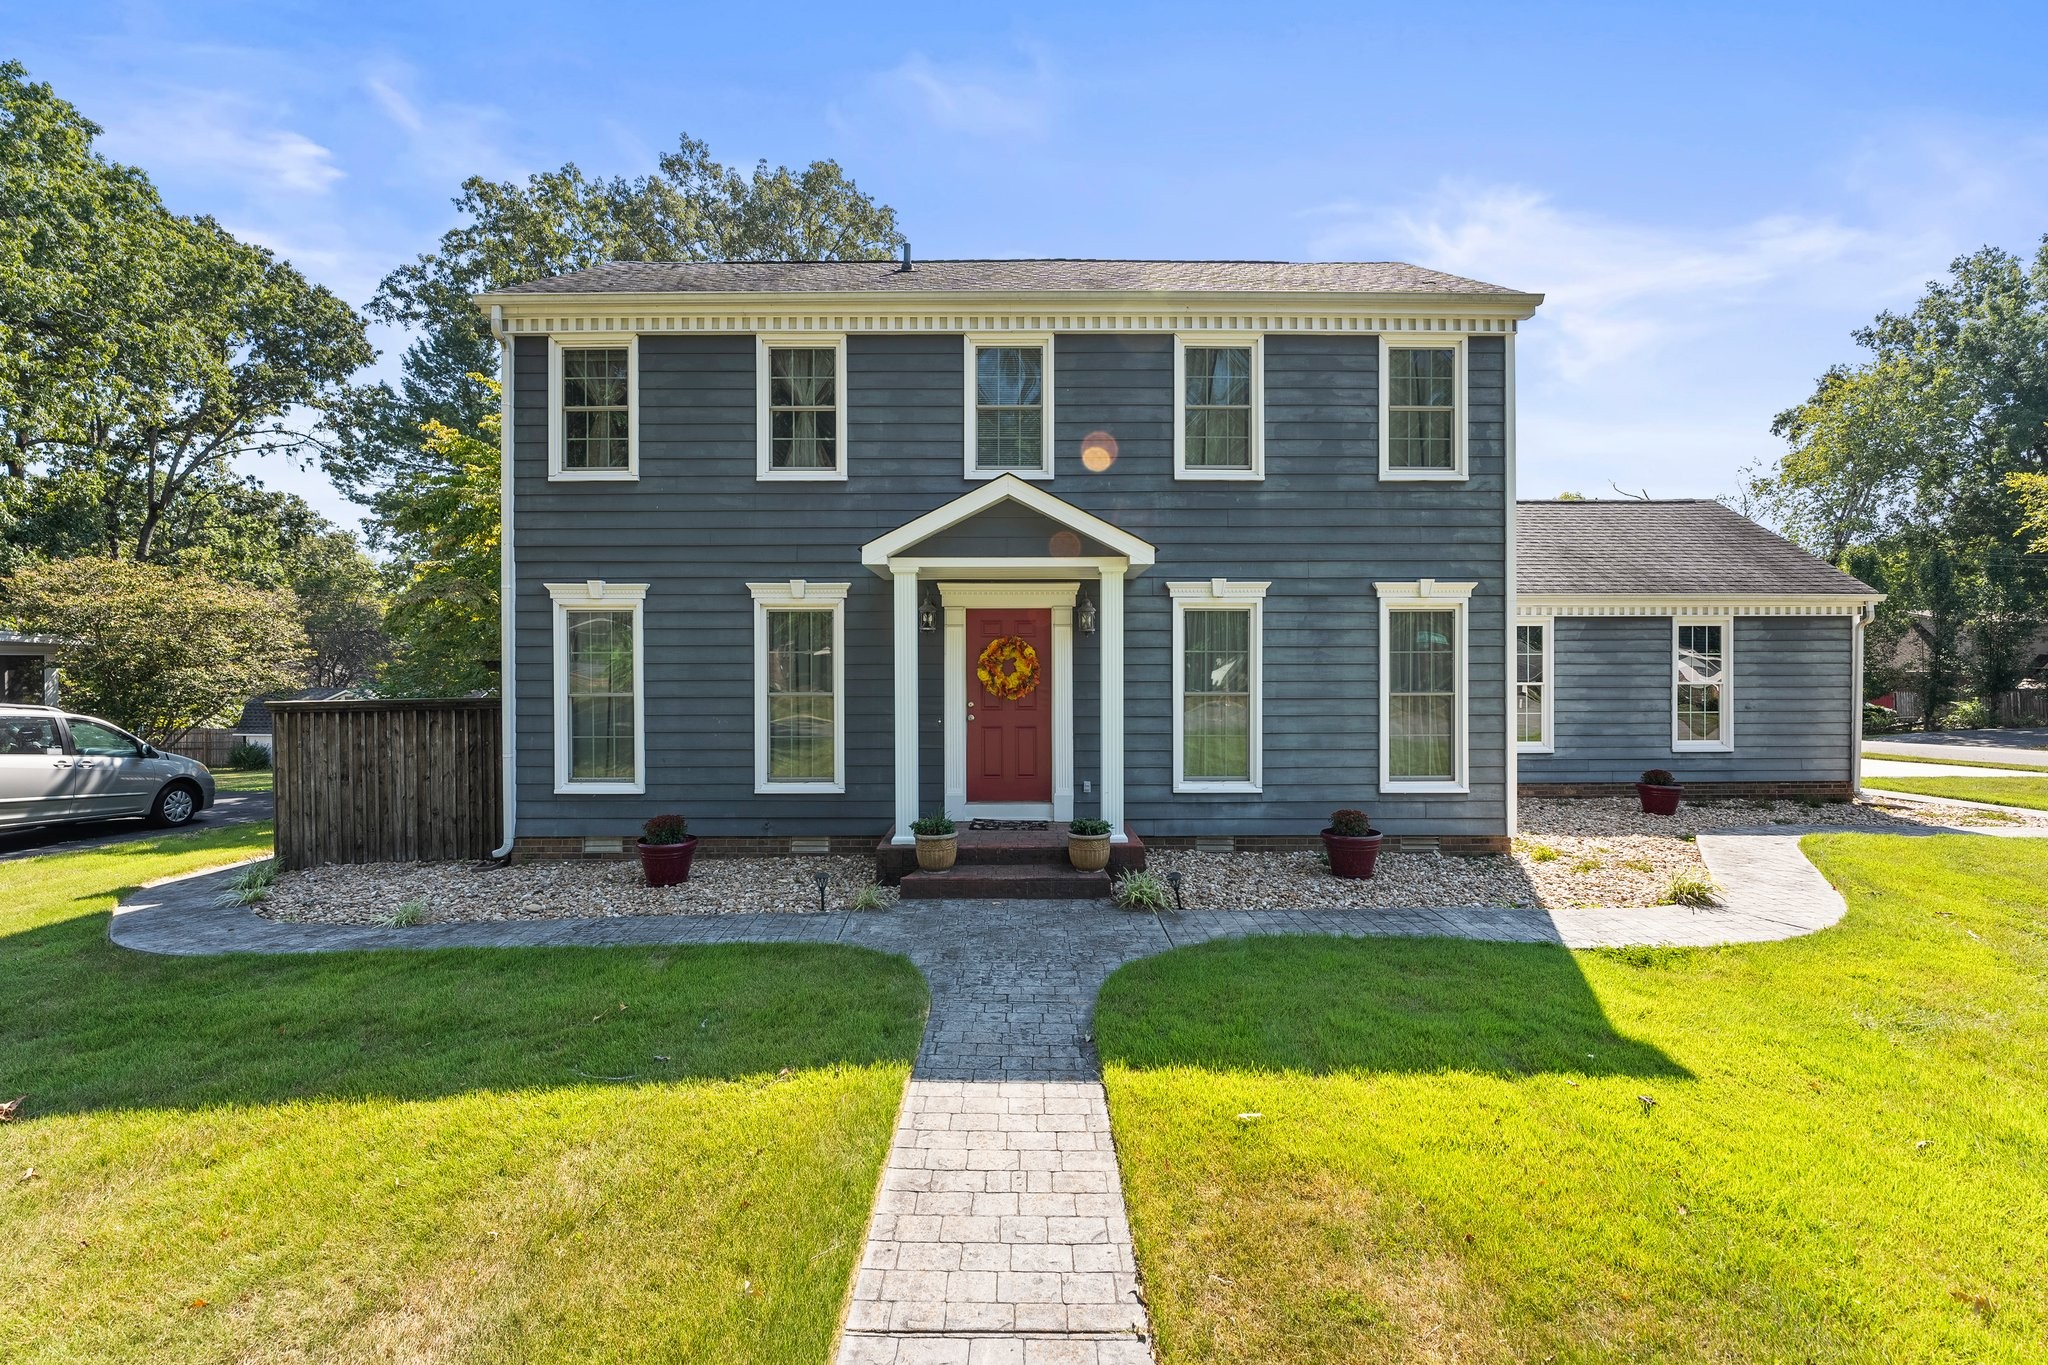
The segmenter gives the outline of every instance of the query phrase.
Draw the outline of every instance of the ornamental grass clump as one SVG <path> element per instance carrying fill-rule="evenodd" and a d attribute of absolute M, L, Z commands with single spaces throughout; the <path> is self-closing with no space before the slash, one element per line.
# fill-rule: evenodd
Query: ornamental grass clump
<path fill-rule="evenodd" d="M 265 859 L 251 865 L 229 880 L 225 899 L 231 903 L 246 906 L 257 905 L 267 900 L 274 886 L 280 870 L 275 859 Z"/>
<path fill-rule="evenodd" d="M 1718 888 L 1711 878 L 1692 872 L 1679 872 L 1672 877 L 1665 890 L 1665 898 L 1669 903 L 1696 908 L 1711 908 L 1719 905 Z"/>
<path fill-rule="evenodd" d="M 1130 870 L 1118 877 L 1113 887 L 1113 897 L 1116 904 L 1128 910 L 1148 912 L 1162 912 L 1172 910 L 1174 903 L 1173 893 L 1164 881 L 1150 872 L 1142 870 Z"/>

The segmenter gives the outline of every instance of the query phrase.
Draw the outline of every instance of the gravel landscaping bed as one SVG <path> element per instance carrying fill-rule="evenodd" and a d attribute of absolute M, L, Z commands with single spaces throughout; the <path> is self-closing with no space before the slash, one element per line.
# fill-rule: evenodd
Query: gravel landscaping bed
<path fill-rule="evenodd" d="M 282 921 L 369 925 L 642 916 L 765 913 L 819 913 L 816 873 L 827 873 L 826 910 L 848 910 L 856 894 L 875 881 L 872 858 L 843 857 L 698 858 L 685 885 L 656 889 L 645 887 L 638 861 L 543 862 L 505 868 L 486 863 L 427 863 L 332 866 L 281 873 L 257 913 Z M 893 901 L 894 891 L 877 887 L 886 900 Z"/>
<path fill-rule="evenodd" d="M 1159 877 L 1179 870 L 1188 908 L 1641 907 L 1667 903 L 1673 877 L 1707 875 L 1691 836 L 1720 830 L 1780 824 L 1875 829 L 2048 823 L 2041 818 L 1873 800 L 1849 804 L 1743 801 L 1683 805 L 1674 817 L 1644 817 L 1630 798 L 1588 800 L 1529 800 L 1520 804 L 1522 831 L 1512 856 L 1469 858 L 1416 853 L 1384 853 L 1370 882 L 1332 878 L 1317 853 L 1153 851 L 1149 866 Z M 682 887 L 649 889 L 635 861 L 535 863 L 509 868 L 473 863 L 395 864 L 326 867 L 280 874 L 257 913 L 282 921 L 370 925 L 641 916 L 819 912 L 816 874 L 827 873 L 825 908 L 844 911 L 874 880 L 874 865 L 866 856 L 699 859 Z M 872 887 L 884 905 L 895 900 L 894 890 Z"/>

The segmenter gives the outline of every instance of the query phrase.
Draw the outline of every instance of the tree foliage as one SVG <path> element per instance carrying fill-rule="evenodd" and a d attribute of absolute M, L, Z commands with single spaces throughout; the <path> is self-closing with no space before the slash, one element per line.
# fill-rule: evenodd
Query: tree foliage
<path fill-rule="evenodd" d="M 1779 415 L 1773 428 L 1790 446 L 1778 465 L 1749 479 L 1746 504 L 1812 552 L 1841 563 L 1890 596 L 1872 636 L 1873 685 L 1921 691 L 1930 718 L 1947 700 L 2008 690 L 2020 679 L 2019 650 L 2035 623 L 2048 614 L 2048 407 L 2048 236 L 2030 261 L 1991 247 L 1957 260 L 1908 313 L 1884 313 L 1854 336 L 1872 357 L 1861 365 L 1830 370 L 1804 403 Z M 1890 645 L 1909 640 L 1903 668 L 1889 666 Z"/>
<path fill-rule="evenodd" d="M 477 436 L 431 421 L 425 438 L 434 466 L 405 473 L 377 500 L 378 513 L 396 558 L 392 574 L 394 594 L 387 625 L 402 648 L 382 676 L 381 690 L 396 695 L 457 695 L 497 689 L 500 627 L 500 470 L 499 418 L 494 411 L 482 419 Z M 495 396 L 497 384 L 480 378 L 486 391 Z"/>
<path fill-rule="evenodd" d="M 195 570 L 101 558 L 81 558 L 33 565 L 14 574 L 6 583 L 6 609 L 22 627 L 72 641 L 61 662 L 68 702 L 109 718 L 153 743 L 173 740 L 192 728 L 229 719 L 249 697 L 289 690 L 301 685 L 307 643 L 290 589 L 269 590 L 219 579 Z"/>
<path fill-rule="evenodd" d="M 172 215 L 141 172 L 112 163 L 91 149 L 100 130 L 45 85 L 30 82 L 20 63 L 0 63 L 0 434 L 10 480 L 54 480 L 52 503 L 91 509 L 108 552 L 148 561 L 183 498 L 225 482 L 237 457 L 322 458 L 335 432 L 322 418 L 341 405 L 349 376 L 375 358 L 362 320 L 347 304 L 262 248 L 238 241 L 210 218 Z"/>

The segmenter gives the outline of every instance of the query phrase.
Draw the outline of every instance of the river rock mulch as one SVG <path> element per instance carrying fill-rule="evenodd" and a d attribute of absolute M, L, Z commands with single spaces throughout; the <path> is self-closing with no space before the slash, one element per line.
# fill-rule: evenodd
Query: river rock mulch
<path fill-rule="evenodd" d="M 637 861 L 537 862 L 509 868 L 486 863 L 427 863 L 330 866 L 282 873 L 257 913 L 280 921 L 370 925 L 400 923 L 493 922 L 658 915 L 709 915 L 759 913 L 819 913 L 817 873 L 828 874 L 823 905 L 829 911 L 849 909 L 856 894 L 875 881 L 872 858 L 841 857 L 697 858 L 688 882 L 671 888 L 647 888 Z M 894 901 L 894 891 L 877 887 L 885 901 Z"/>
<path fill-rule="evenodd" d="M 1730 828 L 1807 825 L 1865 829 L 2048 824 L 2048 818 L 1870 800 L 1847 804 L 1738 801 L 1683 805 L 1673 818 L 1643 816 L 1632 799 L 1526 800 L 1520 806 L 1522 832 L 1512 856 L 1469 858 L 1420 853 L 1386 853 L 1370 882 L 1333 879 L 1317 852 L 1208 854 L 1155 848 L 1148 863 L 1154 874 L 1182 873 L 1182 902 L 1191 909 L 1263 909 L 1449 907 L 1633 908 L 1664 904 L 1674 876 L 1707 876 L 1693 837 Z M 646 888 L 636 861 L 534 863 L 510 868 L 472 862 L 325 867 L 281 874 L 257 913 L 280 921 L 370 925 L 641 916 L 819 912 L 816 873 L 827 873 L 826 910 L 845 910 L 875 879 L 871 859 L 850 857 L 700 858 L 683 887 Z M 875 887 L 883 904 L 894 903 L 895 892 Z"/>

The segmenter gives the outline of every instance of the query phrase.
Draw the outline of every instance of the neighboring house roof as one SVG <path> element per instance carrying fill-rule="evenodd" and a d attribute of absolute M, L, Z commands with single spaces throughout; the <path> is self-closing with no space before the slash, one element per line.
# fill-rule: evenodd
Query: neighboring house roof
<path fill-rule="evenodd" d="M 274 719 L 268 707 L 268 702 L 286 700 L 328 700 L 342 695 L 349 689 L 323 687 L 307 689 L 291 694 L 280 694 L 263 698 L 252 698 L 245 705 L 239 719 L 230 732 L 236 734 L 270 734 L 274 732 Z"/>
<path fill-rule="evenodd" d="M 1877 591 L 1713 500 L 1586 500 L 1518 503 L 1517 512 L 1516 577 L 1519 594 L 1812 595 L 1878 597 Z"/>
<path fill-rule="evenodd" d="M 31 651 L 52 651 L 62 649 L 70 643 L 62 638 L 0 629 L 0 647 L 11 648 L 25 648 Z"/>
<path fill-rule="evenodd" d="M 546 294 L 759 293 L 991 294 L 1116 292 L 1292 294 L 1309 293 L 1472 295 L 1535 298 L 1511 289 L 1398 262 L 1162 261 L 1067 259 L 940 259 L 918 262 L 908 271 L 898 261 L 609 262 L 555 277 L 519 284 L 482 296 Z"/>

